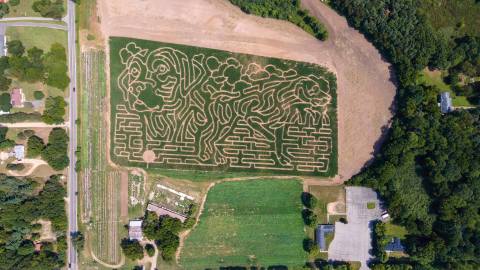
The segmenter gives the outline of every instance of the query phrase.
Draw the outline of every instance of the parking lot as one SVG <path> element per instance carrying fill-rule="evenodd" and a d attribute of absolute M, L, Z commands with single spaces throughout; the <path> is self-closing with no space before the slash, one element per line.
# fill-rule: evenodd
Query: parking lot
<path fill-rule="evenodd" d="M 335 236 L 329 247 L 328 254 L 329 260 L 342 261 L 359 261 L 362 265 L 361 269 L 368 269 L 367 262 L 373 257 L 370 255 L 371 243 L 371 222 L 380 218 L 382 210 L 379 208 L 380 202 L 376 193 L 372 189 L 361 187 L 346 187 L 346 204 L 348 225 L 336 221 L 335 228 Z M 375 202 L 375 209 L 368 209 L 366 204 Z"/>

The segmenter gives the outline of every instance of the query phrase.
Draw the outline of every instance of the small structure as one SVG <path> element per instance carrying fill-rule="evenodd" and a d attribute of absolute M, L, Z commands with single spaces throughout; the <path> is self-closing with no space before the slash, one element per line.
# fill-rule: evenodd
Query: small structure
<path fill-rule="evenodd" d="M 186 220 L 187 216 L 184 215 L 176 212 L 164 207 L 153 203 L 149 203 L 147 206 L 147 210 L 150 211 L 155 212 L 158 216 L 167 215 L 173 218 L 175 218 L 179 219 L 182 223 Z"/>
<path fill-rule="evenodd" d="M 13 156 L 19 161 L 23 160 L 25 156 L 25 149 L 24 145 L 15 145 L 11 154 Z"/>
<path fill-rule="evenodd" d="M 22 89 L 20 88 L 13 88 L 11 92 L 11 103 L 13 107 L 18 108 L 22 108 L 24 105 L 25 100 L 25 96 Z"/>
<path fill-rule="evenodd" d="M 7 47 L 6 45 L 7 39 L 5 35 L 0 35 L 0 56 L 6 56 L 7 54 Z M 0 2 L 1 4 L 1 0 Z"/>
<path fill-rule="evenodd" d="M 440 98 L 440 108 L 442 113 L 445 114 L 450 112 L 453 111 L 452 99 L 449 92 L 442 92 Z"/>
<path fill-rule="evenodd" d="M 382 211 L 381 218 L 384 222 L 385 221 L 389 219 L 390 217 L 389 213 L 386 211 L 384 211 L 383 213 Z"/>
<path fill-rule="evenodd" d="M 130 220 L 129 223 L 128 227 L 129 229 L 129 239 L 132 240 L 136 240 L 140 241 L 143 239 L 142 226 L 142 220 Z"/>
<path fill-rule="evenodd" d="M 395 237 L 386 245 L 385 250 L 387 252 L 404 252 L 404 247 L 402 244 L 400 239 L 396 237 Z"/>
<path fill-rule="evenodd" d="M 330 224 L 325 224 L 327 225 L 319 225 L 316 230 L 315 236 L 316 238 L 316 242 L 321 252 L 322 251 L 327 251 L 327 248 L 325 239 L 325 235 L 328 233 L 334 233 L 335 229 L 335 226 Z"/>

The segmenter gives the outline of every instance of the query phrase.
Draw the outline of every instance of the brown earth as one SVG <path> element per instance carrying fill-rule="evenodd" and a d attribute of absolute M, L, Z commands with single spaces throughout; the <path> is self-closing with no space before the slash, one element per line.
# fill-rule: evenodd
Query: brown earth
<path fill-rule="evenodd" d="M 341 182 L 348 179 L 359 171 L 372 157 L 374 150 L 378 147 L 384 130 L 389 124 L 392 114 L 391 109 L 395 93 L 395 87 L 391 80 L 390 65 L 384 61 L 379 53 L 360 33 L 349 27 L 345 19 L 317 0 L 303 0 L 303 5 L 328 26 L 330 37 L 327 42 L 320 42 L 299 28 L 287 22 L 247 15 L 225 0 L 184 0 L 180 1 L 162 0 L 149 0 L 139 1 L 119 0 L 113 1 L 99 0 L 99 15 L 104 36 L 121 36 L 184 44 L 230 51 L 316 63 L 327 67 L 337 74 L 338 84 L 339 158 L 339 175 L 335 180 Z"/>
<path fill-rule="evenodd" d="M 129 200 L 128 191 L 129 187 L 128 178 L 128 174 L 126 171 L 122 171 L 120 175 L 120 218 L 123 220 L 128 220 L 128 204 Z"/>

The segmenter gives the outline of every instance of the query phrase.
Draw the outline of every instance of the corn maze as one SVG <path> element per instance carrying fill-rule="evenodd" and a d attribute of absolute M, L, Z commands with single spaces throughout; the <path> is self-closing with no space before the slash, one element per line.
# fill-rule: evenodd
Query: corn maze
<path fill-rule="evenodd" d="M 105 54 L 101 51 L 91 50 L 82 53 L 81 58 L 82 75 L 81 79 L 82 89 L 82 97 L 81 101 L 82 107 L 81 137 L 82 185 L 81 199 L 82 211 L 82 222 L 89 225 L 89 243 L 92 253 L 100 260 L 105 263 L 116 264 L 121 260 L 121 251 L 119 245 L 121 236 L 120 230 L 122 223 L 120 219 L 120 172 L 109 168 L 107 162 L 107 119 L 101 116 L 106 106 L 106 88 L 104 72 L 105 60 Z"/>
<path fill-rule="evenodd" d="M 123 165 L 168 168 L 217 170 L 255 170 L 331 176 L 337 173 L 336 110 L 336 80 L 333 74 L 318 65 L 228 52 L 202 48 L 121 38 L 112 38 L 110 43 L 111 51 L 111 112 L 112 160 Z"/>

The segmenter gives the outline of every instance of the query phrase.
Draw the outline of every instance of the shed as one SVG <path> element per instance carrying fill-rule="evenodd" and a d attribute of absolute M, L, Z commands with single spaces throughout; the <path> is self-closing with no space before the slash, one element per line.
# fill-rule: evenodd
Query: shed
<path fill-rule="evenodd" d="M 167 208 L 153 203 L 149 203 L 147 206 L 147 210 L 150 211 L 155 212 L 158 216 L 167 215 L 173 218 L 175 218 L 179 219 L 182 223 L 186 220 L 187 216 L 184 215 L 174 211 Z"/>
<path fill-rule="evenodd" d="M 326 251 L 327 249 L 326 245 L 325 236 L 328 233 L 334 233 L 335 229 L 335 226 L 330 224 L 325 224 L 327 225 L 319 225 L 316 230 L 315 236 L 316 238 L 316 242 L 318 246 L 321 251 Z"/>
<path fill-rule="evenodd" d="M 13 150 L 12 155 L 19 161 L 23 160 L 25 156 L 25 149 L 24 145 L 15 145 Z"/>
<path fill-rule="evenodd" d="M 143 223 L 142 220 L 130 220 L 129 223 L 128 230 L 129 228 L 129 239 L 132 240 L 136 240 L 140 241 L 143 239 L 142 224 Z"/>
<path fill-rule="evenodd" d="M 453 111 L 452 99 L 449 92 L 442 92 L 440 96 L 440 108 L 442 113 L 448 113 L 452 111 Z"/>
<path fill-rule="evenodd" d="M 385 251 L 390 252 L 404 252 L 404 247 L 402 244 L 400 239 L 396 237 L 393 237 L 391 241 L 386 245 L 385 250 Z"/>

